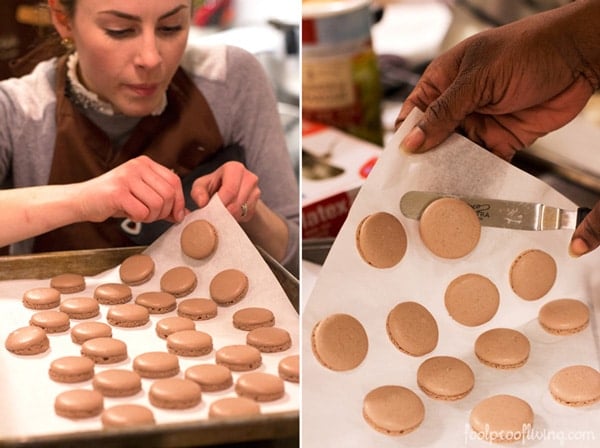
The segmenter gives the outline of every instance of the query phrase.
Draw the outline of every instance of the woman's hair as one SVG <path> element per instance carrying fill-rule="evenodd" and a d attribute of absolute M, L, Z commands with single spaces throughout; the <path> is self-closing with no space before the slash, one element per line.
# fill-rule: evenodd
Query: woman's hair
<path fill-rule="evenodd" d="M 9 68 L 12 75 L 17 77 L 22 76 L 32 71 L 35 66 L 42 61 L 50 59 L 54 57 L 59 57 L 65 54 L 70 50 L 64 45 L 60 36 L 55 30 L 44 34 L 31 44 L 29 50 L 22 56 L 9 62 Z M 69 18 L 74 16 L 77 0 L 57 0 L 60 4 Z M 48 4 L 40 7 L 50 7 Z"/>

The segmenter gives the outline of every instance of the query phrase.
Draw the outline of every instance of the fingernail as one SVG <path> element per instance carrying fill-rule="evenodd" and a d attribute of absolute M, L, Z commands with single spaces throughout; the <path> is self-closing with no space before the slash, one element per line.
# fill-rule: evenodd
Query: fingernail
<path fill-rule="evenodd" d="M 424 144 L 425 140 L 425 134 L 421 128 L 416 125 L 405 137 L 400 144 L 401 149 L 407 152 L 415 152 Z"/>
<path fill-rule="evenodd" d="M 573 257 L 578 257 L 583 255 L 590 251 L 588 244 L 581 238 L 576 238 L 571 241 L 569 248 L 569 254 Z"/>

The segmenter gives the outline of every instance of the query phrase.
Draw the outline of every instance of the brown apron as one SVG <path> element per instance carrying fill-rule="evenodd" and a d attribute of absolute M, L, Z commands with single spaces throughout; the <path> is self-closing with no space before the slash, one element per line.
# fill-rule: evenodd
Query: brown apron
<path fill-rule="evenodd" d="M 48 184 L 64 184 L 81 182 L 100 175 L 131 159 L 144 154 L 161 164 L 172 169 L 181 177 L 188 175 L 203 161 L 221 149 L 223 141 L 214 117 L 204 97 L 181 68 L 176 73 L 167 91 L 168 106 L 160 116 L 147 116 L 140 121 L 123 147 L 119 149 L 113 148 L 107 135 L 86 117 L 65 95 L 66 75 L 66 57 L 57 62 L 57 108 L 56 112 L 57 128 L 53 159 Z M 66 226 L 36 237 L 33 250 L 39 252 L 129 246 L 134 244 L 120 228 L 122 219 L 111 218 L 101 223 L 82 222 Z"/>

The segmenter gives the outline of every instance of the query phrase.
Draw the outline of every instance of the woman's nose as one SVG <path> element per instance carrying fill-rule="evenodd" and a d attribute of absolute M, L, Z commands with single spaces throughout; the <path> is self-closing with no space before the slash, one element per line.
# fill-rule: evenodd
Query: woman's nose
<path fill-rule="evenodd" d="M 136 66 L 148 69 L 158 66 L 162 62 L 162 58 L 159 47 L 159 44 L 154 33 L 144 33 L 139 43 L 139 47 L 137 51 L 135 62 Z"/>

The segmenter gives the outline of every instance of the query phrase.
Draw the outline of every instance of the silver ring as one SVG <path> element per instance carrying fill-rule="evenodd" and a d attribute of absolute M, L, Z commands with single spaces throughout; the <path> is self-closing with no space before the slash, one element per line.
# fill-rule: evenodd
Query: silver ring
<path fill-rule="evenodd" d="M 247 215 L 248 211 L 248 205 L 246 202 L 241 205 L 241 217 L 245 217 Z"/>

